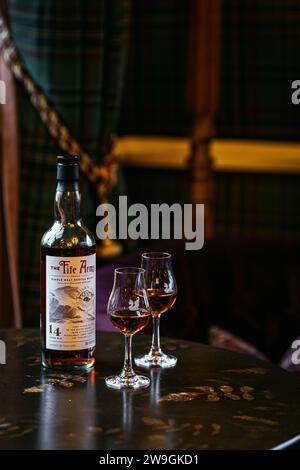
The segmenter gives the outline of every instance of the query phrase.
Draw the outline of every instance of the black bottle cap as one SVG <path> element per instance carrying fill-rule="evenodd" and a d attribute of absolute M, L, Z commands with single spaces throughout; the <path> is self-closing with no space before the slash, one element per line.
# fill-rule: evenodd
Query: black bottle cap
<path fill-rule="evenodd" d="M 79 170 L 78 157 L 69 155 L 67 156 L 58 156 L 57 159 L 57 180 L 60 181 L 78 181 L 79 177 Z"/>

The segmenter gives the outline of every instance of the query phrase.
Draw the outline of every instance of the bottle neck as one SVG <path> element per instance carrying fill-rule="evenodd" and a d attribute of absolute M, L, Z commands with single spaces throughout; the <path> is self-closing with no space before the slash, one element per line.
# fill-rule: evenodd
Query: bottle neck
<path fill-rule="evenodd" d="M 69 224 L 76 224 L 81 222 L 81 194 L 80 194 L 78 181 L 58 181 L 55 195 L 54 214 L 55 219 L 64 225 Z"/>

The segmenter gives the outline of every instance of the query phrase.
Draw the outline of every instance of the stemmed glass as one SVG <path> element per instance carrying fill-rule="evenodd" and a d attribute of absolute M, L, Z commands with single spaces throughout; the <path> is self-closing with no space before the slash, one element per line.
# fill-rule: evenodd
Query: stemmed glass
<path fill-rule="evenodd" d="M 107 377 L 105 381 L 107 386 L 116 389 L 139 389 L 148 387 L 150 383 L 150 379 L 144 376 L 135 374 L 132 365 L 132 336 L 147 325 L 151 317 L 149 302 L 145 285 L 144 269 L 128 267 L 129 268 L 116 268 L 114 274 L 114 284 L 109 299 L 107 307 L 107 313 L 113 325 L 123 333 L 125 338 L 125 353 L 124 364 L 122 372 L 118 375 Z"/>
<path fill-rule="evenodd" d="M 159 252 L 151 252 L 142 254 L 142 266 L 145 270 L 146 287 L 150 304 L 151 313 L 153 320 L 153 326 L 152 343 L 150 352 L 145 355 L 135 358 L 135 365 L 142 367 L 159 366 L 163 368 L 174 367 L 177 362 L 177 358 L 169 354 L 163 352 L 160 346 L 160 316 L 174 305 L 177 295 L 177 288 L 172 266 L 172 259 L 171 254 Z"/>

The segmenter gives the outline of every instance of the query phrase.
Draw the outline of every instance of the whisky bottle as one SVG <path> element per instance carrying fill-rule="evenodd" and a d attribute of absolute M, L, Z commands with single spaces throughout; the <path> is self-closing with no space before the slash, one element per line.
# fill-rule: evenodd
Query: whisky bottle
<path fill-rule="evenodd" d="M 44 367 L 59 369 L 89 369 L 94 365 L 95 357 L 96 285 L 95 287 L 96 270 L 95 239 L 82 222 L 80 211 L 81 196 L 79 188 L 79 173 L 78 158 L 74 156 L 57 156 L 57 184 L 54 207 L 54 223 L 43 236 L 41 242 L 41 314 L 40 318 L 42 351 L 42 363 Z"/>

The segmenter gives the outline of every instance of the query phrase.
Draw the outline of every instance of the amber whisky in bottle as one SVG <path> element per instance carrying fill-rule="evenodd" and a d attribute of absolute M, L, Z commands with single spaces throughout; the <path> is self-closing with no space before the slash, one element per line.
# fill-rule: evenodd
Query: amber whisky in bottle
<path fill-rule="evenodd" d="M 42 366 L 57 369 L 89 369 L 94 365 L 95 357 L 96 284 L 96 269 L 95 241 L 92 234 L 83 224 L 80 211 L 81 196 L 79 188 L 79 173 L 78 158 L 74 156 L 58 156 L 57 161 L 57 184 L 54 207 L 54 223 L 43 236 L 41 242 L 41 316 L 40 320 L 42 349 Z"/>

